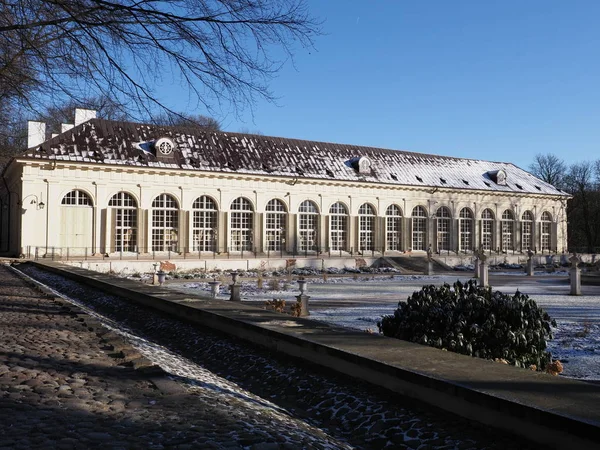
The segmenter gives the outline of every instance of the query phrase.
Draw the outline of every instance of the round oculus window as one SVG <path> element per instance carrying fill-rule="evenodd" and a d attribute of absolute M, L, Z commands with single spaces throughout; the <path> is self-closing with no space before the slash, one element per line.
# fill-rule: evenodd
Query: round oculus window
<path fill-rule="evenodd" d="M 161 154 L 166 155 L 170 155 L 173 151 L 175 147 L 175 143 L 170 138 L 166 138 L 162 137 L 164 138 L 159 138 L 155 143 L 155 147 Z"/>

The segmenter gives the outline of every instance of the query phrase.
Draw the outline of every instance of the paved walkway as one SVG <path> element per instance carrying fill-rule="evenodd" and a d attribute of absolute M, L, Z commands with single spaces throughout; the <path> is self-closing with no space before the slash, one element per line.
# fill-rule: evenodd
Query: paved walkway
<path fill-rule="evenodd" d="M 344 448 L 348 447 L 303 422 L 275 423 L 264 410 L 250 409 L 241 400 L 231 396 L 224 398 L 223 392 L 204 390 L 200 395 L 159 373 L 114 334 L 108 331 L 93 318 L 60 299 L 46 296 L 31 288 L 8 267 L 0 264 L 0 449 L 84 449 L 91 448 L 132 449 L 247 448 L 251 449 Z"/>

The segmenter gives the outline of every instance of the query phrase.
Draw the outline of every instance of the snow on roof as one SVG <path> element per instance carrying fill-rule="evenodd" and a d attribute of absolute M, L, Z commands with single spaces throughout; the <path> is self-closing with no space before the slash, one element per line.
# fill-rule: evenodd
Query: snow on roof
<path fill-rule="evenodd" d="M 360 181 L 372 183 L 436 188 L 447 188 L 567 196 L 563 192 L 510 163 L 458 158 L 360 146 L 299 140 L 265 136 L 213 131 L 187 127 L 171 127 L 92 119 L 26 151 L 21 157 L 71 161 L 83 161 L 100 164 L 158 167 L 201 171 L 237 173 L 346 181 Z M 177 147 L 168 157 L 156 153 L 152 143 L 162 137 L 170 137 Z M 497 171 L 503 171 L 506 175 L 505 185 L 497 182 Z M 359 169 L 360 159 L 371 163 Z"/>

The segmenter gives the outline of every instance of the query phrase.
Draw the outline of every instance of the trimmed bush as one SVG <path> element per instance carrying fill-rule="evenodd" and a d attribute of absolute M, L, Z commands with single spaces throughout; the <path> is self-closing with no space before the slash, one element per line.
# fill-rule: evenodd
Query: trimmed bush
<path fill-rule="evenodd" d="M 505 360 L 510 364 L 520 367 L 534 367 L 538 370 L 544 370 L 551 361 L 551 355 L 546 350 L 546 341 L 552 338 L 551 326 L 556 326 L 556 322 L 531 299 L 518 291 L 512 296 L 477 285 L 476 281 L 471 280 L 464 284 L 458 281 L 452 286 L 446 283 L 439 287 L 432 285 L 424 286 L 422 290 L 413 293 L 406 302 L 399 302 L 397 310 L 391 315 L 383 316 L 378 325 L 380 332 L 387 336 L 481 358 Z"/>

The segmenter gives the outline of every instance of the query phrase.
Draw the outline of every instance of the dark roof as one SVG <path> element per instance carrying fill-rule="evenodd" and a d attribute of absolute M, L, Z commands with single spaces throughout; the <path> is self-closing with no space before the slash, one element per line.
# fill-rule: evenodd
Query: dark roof
<path fill-rule="evenodd" d="M 211 172 L 233 172 L 250 174 L 382 183 L 395 185 L 469 189 L 506 192 L 559 195 L 567 195 L 511 163 L 458 158 L 359 146 L 205 130 L 199 128 L 171 127 L 93 119 L 24 152 L 23 157 L 101 164 L 193 170 Z M 169 137 L 177 144 L 171 160 L 156 157 L 151 143 L 161 137 Z M 506 172 L 506 185 L 496 184 L 489 175 L 500 169 Z M 367 157 L 371 163 L 370 171 L 359 173 L 357 162 L 360 157 Z"/>

